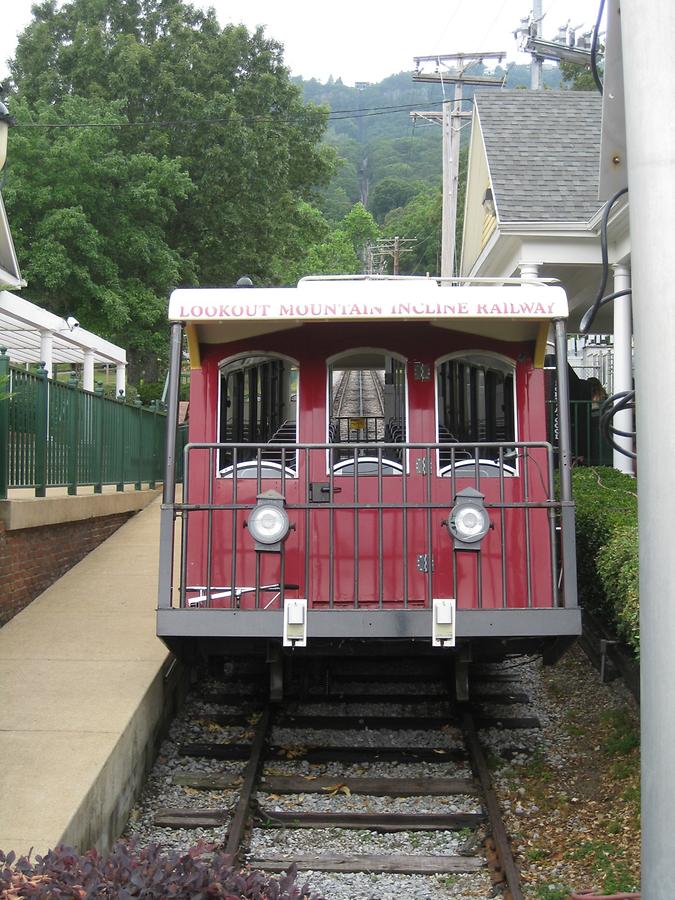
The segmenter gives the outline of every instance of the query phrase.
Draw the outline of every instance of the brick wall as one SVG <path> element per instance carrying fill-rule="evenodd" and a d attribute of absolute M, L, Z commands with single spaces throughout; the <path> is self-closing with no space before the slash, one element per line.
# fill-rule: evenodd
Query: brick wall
<path fill-rule="evenodd" d="M 0 521 L 0 627 L 4 624 L 118 529 L 133 513 L 124 513 L 46 526 L 9 530 Z"/>

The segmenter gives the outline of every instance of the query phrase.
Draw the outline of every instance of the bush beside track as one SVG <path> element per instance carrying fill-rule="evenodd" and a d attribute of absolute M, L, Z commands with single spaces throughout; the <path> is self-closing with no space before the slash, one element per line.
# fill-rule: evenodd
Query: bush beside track
<path fill-rule="evenodd" d="M 636 480 L 610 467 L 576 468 L 573 472 L 573 484 L 576 507 L 576 535 L 578 576 L 581 604 L 602 617 L 605 621 L 626 643 L 637 657 L 640 645 L 639 618 L 637 490 Z"/>
<path fill-rule="evenodd" d="M 139 896 L 148 900 L 163 900 L 168 897 L 178 900 L 192 900 L 196 897 L 233 900 L 323 900 L 317 893 L 311 893 L 307 885 L 297 881 L 297 867 L 291 864 L 286 875 L 275 877 L 264 873 L 231 867 L 224 856 L 213 855 L 208 847 L 197 845 L 185 854 L 163 852 L 157 844 L 139 849 L 120 840 L 105 859 L 93 849 L 81 855 L 71 848 L 60 846 L 33 860 L 0 851 L 0 897 L 30 897 L 51 900 L 58 897 L 69 898 L 113 897 L 131 900 Z"/>

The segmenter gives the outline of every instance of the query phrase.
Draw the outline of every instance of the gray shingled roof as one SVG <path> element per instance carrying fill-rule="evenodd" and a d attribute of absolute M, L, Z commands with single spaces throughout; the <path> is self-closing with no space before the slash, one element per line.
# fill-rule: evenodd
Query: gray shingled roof
<path fill-rule="evenodd" d="M 499 222 L 549 221 L 564 222 L 587 222 L 602 205 L 597 198 L 600 148 L 601 98 L 595 92 L 502 90 L 476 92 L 475 99 L 486 148 Z"/>

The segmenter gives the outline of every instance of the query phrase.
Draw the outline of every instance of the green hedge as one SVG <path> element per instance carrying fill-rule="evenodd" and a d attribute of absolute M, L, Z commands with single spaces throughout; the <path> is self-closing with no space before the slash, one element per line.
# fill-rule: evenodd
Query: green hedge
<path fill-rule="evenodd" d="M 635 653 L 639 656 L 639 618 L 637 484 L 634 479 L 611 468 L 576 468 L 573 472 L 574 495 L 576 503 L 578 576 L 581 601 L 587 607 L 600 613 L 618 632 Z"/>

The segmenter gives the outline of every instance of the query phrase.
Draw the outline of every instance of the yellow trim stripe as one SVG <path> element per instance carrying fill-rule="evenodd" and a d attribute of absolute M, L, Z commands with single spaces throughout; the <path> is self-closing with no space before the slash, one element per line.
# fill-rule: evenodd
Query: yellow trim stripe
<path fill-rule="evenodd" d="M 187 340 L 190 365 L 190 369 L 200 369 L 201 367 L 200 347 L 195 324 L 187 323 L 185 329 Z"/>
<path fill-rule="evenodd" d="M 542 322 L 539 326 L 538 332 L 535 344 L 535 349 L 533 362 L 534 368 L 540 369 L 544 367 L 548 335 L 549 331 L 549 322 Z"/>

